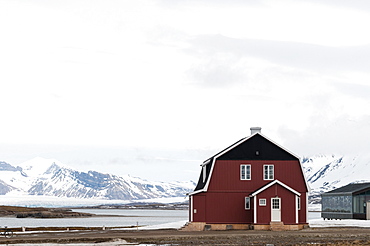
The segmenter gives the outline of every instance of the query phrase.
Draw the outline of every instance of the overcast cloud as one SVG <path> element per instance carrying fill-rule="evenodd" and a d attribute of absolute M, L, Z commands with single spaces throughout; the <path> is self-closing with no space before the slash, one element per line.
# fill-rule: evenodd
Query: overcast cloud
<path fill-rule="evenodd" d="M 367 30 L 370 22 L 370 4 L 366 1 L 226 1 L 108 0 L 67 0 L 63 1 L 45 0 L 0 0 L 0 70 L 1 96 L 0 159 L 15 165 L 37 156 L 56 159 L 81 170 L 94 169 L 98 171 L 128 174 L 154 180 L 197 180 L 200 163 L 211 155 L 248 135 L 250 126 L 262 126 L 262 133 L 301 156 L 323 153 L 351 154 L 368 151 L 370 135 L 370 82 L 370 34 Z"/>

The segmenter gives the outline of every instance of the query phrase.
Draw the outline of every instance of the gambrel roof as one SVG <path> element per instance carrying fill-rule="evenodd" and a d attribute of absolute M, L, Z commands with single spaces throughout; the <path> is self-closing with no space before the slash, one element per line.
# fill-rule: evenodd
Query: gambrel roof
<path fill-rule="evenodd" d="M 298 160 L 299 162 L 299 157 L 283 147 L 277 144 L 260 133 L 257 132 L 252 135 L 242 139 L 236 142 L 230 146 L 203 162 L 202 167 L 206 166 L 205 167 L 205 172 L 201 172 L 196 188 L 192 194 L 200 192 L 207 190 L 214 165 L 217 160 Z M 303 168 L 302 171 L 303 174 Z"/>

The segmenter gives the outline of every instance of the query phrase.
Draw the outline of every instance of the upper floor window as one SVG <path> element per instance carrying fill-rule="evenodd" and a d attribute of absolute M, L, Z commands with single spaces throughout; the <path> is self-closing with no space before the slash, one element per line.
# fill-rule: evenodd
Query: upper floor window
<path fill-rule="evenodd" d="M 241 165 L 240 168 L 240 179 L 243 180 L 251 180 L 251 165 Z"/>
<path fill-rule="evenodd" d="M 203 184 L 206 180 L 206 165 L 204 165 L 202 169 L 203 169 L 203 175 L 202 173 L 203 179 Z"/>
<path fill-rule="evenodd" d="M 202 173 L 203 183 L 207 182 L 206 181 L 207 175 L 207 166 L 210 162 L 210 160 L 207 160 L 209 161 L 203 163 L 202 166 Z"/>
<path fill-rule="evenodd" d="M 273 180 L 274 178 L 274 165 L 264 165 L 264 180 Z"/>

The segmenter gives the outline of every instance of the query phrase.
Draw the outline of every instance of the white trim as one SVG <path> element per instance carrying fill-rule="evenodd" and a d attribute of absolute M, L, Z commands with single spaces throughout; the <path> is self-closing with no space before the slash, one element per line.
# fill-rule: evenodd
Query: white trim
<path fill-rule="evenodd" d="M 213 158 L 213 160 L 211 164 L 212 165 L 211 168 L 210 172 L 208 176 L 208 180 L 207 178 L 206 183 L 204 187 L 203 188 L 203 189 L 195 191 L 191 193 L 188 194 L 191 195 L 197 194 L 203 192 L 207 192 L 208 188 L 211 178 L 214 168 L 214 166 L 216 158 Z M 210 163 L 209 159 L 207 160 L 202 164 L 206 165 Z"/>
<path fill-rule="evenodd" d="M 210 160 L 208 158 L 207 160 L 203 162 L 200 166 L 204 166 L 210 163 Z"/>
<path fill-rule="evenodd" d="M 190 193 L 187 195 L 191 196 L 202 192 L 205 192 L 205 190 L 201 189 L 203 190 L 198 190 Z"/>
<path fill-rule="evenodd" d="M 265 198 L 261 198 L 257 200 L 259 201 L 259 206 L 266 206 L 267 204 L 267 199 Z M 261 204 L 261 201 L 264 201 L 264 204 Z"/>
<path fill-rule="evenodd" d="M 251 196 L 255 196 L 275 184 L 278 184 L 287 189 L 293 193 L 299 196 L 301 196 L 301 194 L 290 187 L 286 185 L 278 180 L 275 180 L 271 182 L 261 188 L 255 192 L 251 194 Z"/>
<path fill-rule="evenodd" d="M 257 196 L 253 198 L 254 210 L 254 224 L 258 223 L 257 222 L 257 201 L 256 203 L 257 199 Z"/>
<path fill-rule="evenodd" d="M 274 180 L 275 174 L 275 169 L 274 164 L 264 164 L 263 167 L 263 180 Z M 272 178 L 269 178 L 270 167 L 272 166 Z M 265 167 L 269 167 L 267 169 L 267 177 L 266 179 L 265 172 Z"/>
<path fill-rule="evenodd" d="M 296 202 L 296 207 L 295 205 L 296 209 L 296 224 L 298 224 L 299 219 L 298 221 L 299 216 L 298 218 L 299 214 L 299 209 L 298 204 L 300 197 L 296 195 L 295 197 L 296 199 L 295 198 Z"/>
<path fill-rule="evenodd" d="M 279 204 L 278 202 L 279 208 L 274 210 L 280 210 L 281 212 L 281 198 L 279 197 L 271 197 L 271 209 L 275 209 L 273 208 L 274 204 L 273 201 L 274 199 L 277 200 L 275 199 L 279 200 Z"/>
<path fill-rule="evenodd" d="M 212 166 L 210 172 L 208 176 L 208 178 L 205 185 L 203 189 L 203 191 L 207 191 L 209 186 L 210 181 L 212 176 L 215 164 L 215 162 L 217 158 L 213 158 L 212 164 L 211 164 Z"/>
<path fill-rule="evenodd" d="M 190 202 L 190 222 L 193 222 L 193 197 L 191 196 L 189 196 Z"/>
<path fill-rule="evenodd" d="M 306 192 L 306 222 L 305 220 L 306 224 L 308 220 L 308 192 Z"/>
<path fill-rule="evenodd" d="M 303 176 L 308 193 L 309 191 L 310 193 L 311 189 L 309 185 L 308 184 L 305 172 L 304 171 L 303 166 L 300 159 L 299 158 L 300 169 L 301 167 L 301 172 Z"/>
<path fill-rule="evenodd" d="M 251 180 L 252 179 L 251 174 L 252 173 L 251 170 L 251 164 L 240 164 L 240 180 L 247 180 Z M 242 176 L 242 166 L 246 167 L 245 168 L 244 171 L 245 171 L 244 175 L 245 173 L 245 178 L 243 179 Z M 249 178 L 246 177 L 248 177 L 247 172 L 248 167 L 247 169 L 248 166 L 249 168 Z"/>
<path fill-rule="evenodd" d="M 251 206 L 250 205 L 251 201 L 250 197 L 245 197 L 245 210 L 250 210 Z M 247 199 L 248 201 L 248 207 L 246 206 L 247 204 Z"/>
<path fill-rule="evenodd" d="M 281 209 L 282 211 L 281 207 L 282 209 L 281 201 L 281 197 L 271 197 L 271 208 L 270 206 L 271 212 L 271 221 L 276 222 L 281 222 Z M 273 210 L 278 210 L 279 212 L 279 220 L 273 219 Z M 275 199 L 279 200 L 279 209 L 274 209 L 273 207 L 274 205 L 273 200 Z"/>
<path fill-rule="evenodd" d="M 202 168 L 202 175 L 203 183 L 205 183 L 206 179 L 206 165 L 203 165 Z"/>
<path fill-rule="evenodd" d="M 258 134 L 259 134 L 265 138 L 269 141 L 273 143 L 275 145 L 279 147 L 287 152 L 292 155 L 299 160 L 300 160 L 300 157 L 296 155 L 295 154 L 284 147 L 278 144 L 272 140 L 260 133 L 255 133 Z M 255 135 L 255 134 L 251 136 L 249 137 L 251 137 Z"/>

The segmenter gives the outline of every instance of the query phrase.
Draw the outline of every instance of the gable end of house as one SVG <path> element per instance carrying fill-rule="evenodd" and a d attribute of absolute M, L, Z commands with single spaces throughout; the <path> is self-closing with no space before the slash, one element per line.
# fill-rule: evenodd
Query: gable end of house
<path fill-rule="evenodd" d="M 195 194 L 201 192 L 206 191 L 208 187 L 212 173 L 216 160 L 297 160 L 299 163 L 299 157 L 287 150 L 261 134 L 262 133 L 257 132 L 250 136 L 242 139 L 238 141 L 232 145 L 206 160 L 202 165 L 202 169 L 197 185 L 195 189 L 191 194 Z"/>

